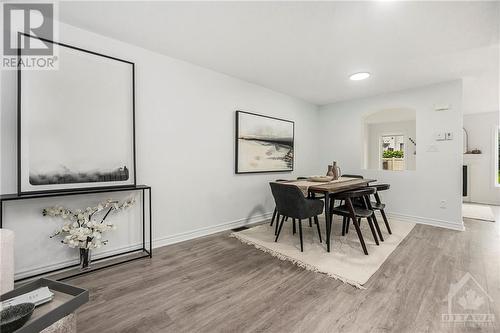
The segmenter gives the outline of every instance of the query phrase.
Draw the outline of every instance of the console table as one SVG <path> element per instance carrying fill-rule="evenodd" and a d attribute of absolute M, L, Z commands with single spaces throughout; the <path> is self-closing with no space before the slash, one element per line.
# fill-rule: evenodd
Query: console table
<path fill-rule="evenodd" d="M 77 269 L 55 279 L 60 281 L 105 268 L 117 265 L 123 263 L 139 259 L 152 257 L 152 221 L 151 198 L 151 187 L 147 185 L 137 185 L 135 186 L 91 189 L 67 192 L 50 192 L 38 194 L 26 194 L 22 195 L 16 194 L 6 194 L 0 195 L 0 228 L 3 228 L 3 205 L 5 201 L 31 200 L 40 198 L 85 195 L 99 193 L 118 192 L 135 191 L 142 192 L 142 212 L 141 216 L 142 228 L 142 248 L 125 251 L 91 260 L 94 263 L 99 263 L 87 270 L 81 271 Z M 52 274 L 73 268 L 78 267 L 80 264 L 73 264 L 65 267 L 18 279 L 14 282 L 19 282 L 35 278 L 36 277 Z M 146 218 L 145 214 L 146 208 L 145 203 L 146 191 L 148 194 L 149 239 L 149 248 L 146 248 Z"/>

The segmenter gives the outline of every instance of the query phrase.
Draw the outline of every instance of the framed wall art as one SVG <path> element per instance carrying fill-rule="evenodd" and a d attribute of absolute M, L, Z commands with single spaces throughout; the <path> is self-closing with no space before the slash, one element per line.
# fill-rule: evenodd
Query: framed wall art
<path fill-rule="evenodd" d="M 286 172 L 293 171 L 294 163 L 294 122 L 287 120 L 242 111 L 237 111 L 236 114 L 235 170 L 236 174 L 249 173 Z"/>
<path fill-rule="evenodd" d="M 18 69 L 18 193 L 22 194 L 53 191 L 66 191 L 129 186 L 136 186 L 135 139 L 135 108 L 134 63 L 129 61 L 68 45 L 51 41 L 25 34 L 24 38 L 35 38 L 54 44 L 54 48 L 58 47 L 58 70 L 38 70 Z M 19 56 L 23 56 L 20 49 Z"/>

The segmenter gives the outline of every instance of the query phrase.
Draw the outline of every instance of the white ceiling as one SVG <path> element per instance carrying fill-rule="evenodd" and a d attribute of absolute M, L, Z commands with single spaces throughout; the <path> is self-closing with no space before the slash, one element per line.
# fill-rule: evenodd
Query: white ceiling
<path fill-rule="evenodd" d="M 498 110 L 499 47 L 500 11 L 498 2 L 406 2 L 384 1 L 362 2 L 97 2 L 71 2 L 60 3 L 59 13 L 61 21 L 224 73 L 321 105 L 337 101 L 363 97 L 455 79 L 464 78 L 469 89 L 465 93 L 465 109 L 485 111 Z M 367 70 L 373 74 L 369 80 L 355 82 L 347 80 L 350 73 Z"/>

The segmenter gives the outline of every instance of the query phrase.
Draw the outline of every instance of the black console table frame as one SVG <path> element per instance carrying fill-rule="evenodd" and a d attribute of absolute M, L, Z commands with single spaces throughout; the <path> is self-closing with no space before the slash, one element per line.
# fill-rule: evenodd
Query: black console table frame
<path fill-rule="evenodd" d="M 124 263 L 139 259 L 148 258 L 152 258 L 152 221 L 151 198 L 151 187 L 147 185 L 137 185 L 133 186 L 106 188 L 99 188 L 86 190 L 70 191 L 52 192 L 32 194 L 4 194 L 0 195 L 0 228 L 3 228 L 3 202 L 10 201 L 27 200 L 52 197 L 80 195 L 115 192 L 137 191 L 142 192 L 142 248 L 125 251 L 96 259 L 93 259 L 93 263 L 116 257 L 128 255 L 135 253 L 140 253 L 141 255 L 115 262 L 92 269 L 77 272 L 63 277 L 57 280 L 64 280 L 92 272 Z M 79 266 L 79 264 L 73 264 L 68 266 L 25 277 L 15 280 L 16 283 L 23 281 L 32 279 L 36 277 L 48 275 Z M 145 199 L 146 191 L 148 192 L 149 238 L 149 249 L 146 248 L 146 236 L 145 238 L 146 225 L 145 210 L 146 212 Z"/>

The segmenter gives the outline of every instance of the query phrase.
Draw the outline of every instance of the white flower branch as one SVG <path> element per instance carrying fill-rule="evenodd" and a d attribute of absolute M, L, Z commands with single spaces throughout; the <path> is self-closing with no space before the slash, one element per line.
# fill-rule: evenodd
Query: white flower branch
<path fill-rule="evenodd" d="M 63 207 L 53 207 L 45 208 L 42 212 L 43 216 L 59 217 L 67 222 L 61 228 L 49 237 L 52 238 L 60 235 L 64 237 L 61 242 L 72 248 L 95 249 L 107 244 L 109 240 L 102 240 L 102 234 L 107 231 L 116 229 L 116 225 L 109 223 L 105 223 L 106 218 L 113 212 L 124 210 L 135 204 L 135 198 L 130 198 L 120 203 L 119 201 L 109 199 L 103 202 L 94 207 L 88 207 L 84 210 L 80 209 L 73 211 Z M 97 216 L 103 216 L 98 223 Z"/>

